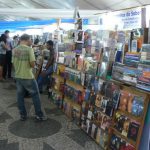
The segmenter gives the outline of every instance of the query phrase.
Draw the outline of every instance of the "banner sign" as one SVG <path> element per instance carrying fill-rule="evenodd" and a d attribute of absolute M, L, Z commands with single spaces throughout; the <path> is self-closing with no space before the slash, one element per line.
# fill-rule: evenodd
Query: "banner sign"
<path fill-rule="evenodd" d="M 117 20 L 118 24 L 118 29 L 121 30 L 131 30 L 137 28 L 141 28 L 141 8 L 135 8 L 137 9 L 128 10 L 117 13 L 115 16 Z"/>

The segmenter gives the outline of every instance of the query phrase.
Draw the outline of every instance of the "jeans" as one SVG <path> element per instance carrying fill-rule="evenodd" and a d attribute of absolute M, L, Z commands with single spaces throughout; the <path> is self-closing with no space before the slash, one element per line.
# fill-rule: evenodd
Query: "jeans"
<path fill-rule="evenodd" d="M 34 79 L 18 79 L 17 77 L 16 81 L 17 89 L 17 96 L 18 106 L 20 113 L 20 115 L 26 117 L 27 115 L 26 109 L 24 103 L 24 99 L 25 93 L 27 90 L 30 94 L 32 98 L 35 110 L 35 114 L 40 117 L 43 117 L 43 113 L 41 109 L 41 105 L 39 91 L 36 80 Z"/>
<path fill-rule="evenodd" d="M 43 85 L 48 82 L 48 76 L 53 73 L 53 66 L 51 66 L 46 70 L 46 73 L 45 77 L 44 77 L 40 75 L 39 76 L 37 80 L 38 86 L 40 91 L 43 91 Z"/>

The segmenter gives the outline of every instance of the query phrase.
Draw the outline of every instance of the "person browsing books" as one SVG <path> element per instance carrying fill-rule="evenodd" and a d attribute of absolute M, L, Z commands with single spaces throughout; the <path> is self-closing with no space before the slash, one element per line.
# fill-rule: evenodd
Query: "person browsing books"
<path fill-rule="evenodd" d="M 36 80 L 35 79 L 32 70 L 33 67 L 34 69 L 35 62 L 35 58 L 33 50 L 30 46 L 31 46 L 32 42 L 30 36 L 27 34 L 23 34 L 20 38 L 20 45 L 13 49 L 12 61 L 14 68 L 15 72 L 15 76 L 17 89 L 17 96 L 18 106 L 20 113 L 20 117 L 21 121 L 23 121 L 27 119 L 27 114 L 26 109 L 24 103 L 24 98 L 26 91 L 28 91 L 32 98 L 35 110 L 36 118 L 36 119 L 41 121 L 46 120 L 46 116 L 45 118 L 41 109 L 41 104 L 40 100 L 39 91 Z"/>
<path fill-rule="evenodd" d="M 44 62 L 43 60 L 43 63 L 42 70 L 37 80 L 40 92 L 41 94 L 43 91 L 43 87 L 44 83 L 48 80 L 48 76 L 52 74 L 53 72 L 54 56 L 54 51 L 53 44 L 54 46 L 53 41 L 50 40 L 46 42 L 47 51 L 46 49 L 43 53 Z"/>

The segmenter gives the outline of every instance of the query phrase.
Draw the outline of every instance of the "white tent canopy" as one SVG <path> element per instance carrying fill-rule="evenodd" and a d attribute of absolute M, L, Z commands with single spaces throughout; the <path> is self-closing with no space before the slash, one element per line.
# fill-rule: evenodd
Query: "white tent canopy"
<path fill-rule="evenodd" d="M 15 20 L 16 20 L 15 18 L 25 17 L 26 18 L 31 18 L 42 19 L 59 18 L 73 18 L 74 14 L 74 10 L 55 9 L 29 9 L 31 10 L 27 9 L 14 9 L 6 8 L 8 9 L 4 8 L 6 9 L 2 8 L 4 9 L 0 9 L 0 12 L 1 16 L 9 16 L 9 18 L 3 18 L 8 21 Z M 107 11 L 97 10 L 80 10 L 80 14 L 82 18 L 89 18 L 101 13 L 105 12 Z"/>
<path fill-rule="evenodd" d="M 63 17 L 64 18 L 72 17 L 74 9 L 77 7 L 79 8 L 81 14 L 81 18 L 82 17 L 88 16 L 87 17 L 104 12 L 112 10 L 117 10 L 129 8 L 134 7 L 142 6 L 150 4 L 150 0 L 0 0 L 0 20 L 7 20 L 28 19 L 42 19 Z M 91 10 L 89 11 L 86 10 Z"/>

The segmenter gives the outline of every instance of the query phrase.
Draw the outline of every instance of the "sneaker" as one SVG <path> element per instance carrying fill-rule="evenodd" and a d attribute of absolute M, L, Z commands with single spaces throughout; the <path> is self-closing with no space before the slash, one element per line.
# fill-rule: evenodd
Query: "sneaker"
<path fill-rule="evenodd" d="M 20 119 L 20 121 L 24 121 L 28 118 L 25 116 L 21 116 Z"/>
<path fill-rule="evenodd" d="M 48 118 L 45 116 L 41 117 L 37 116 L 35 117 L 36 121 L 46 121 Z"/>

